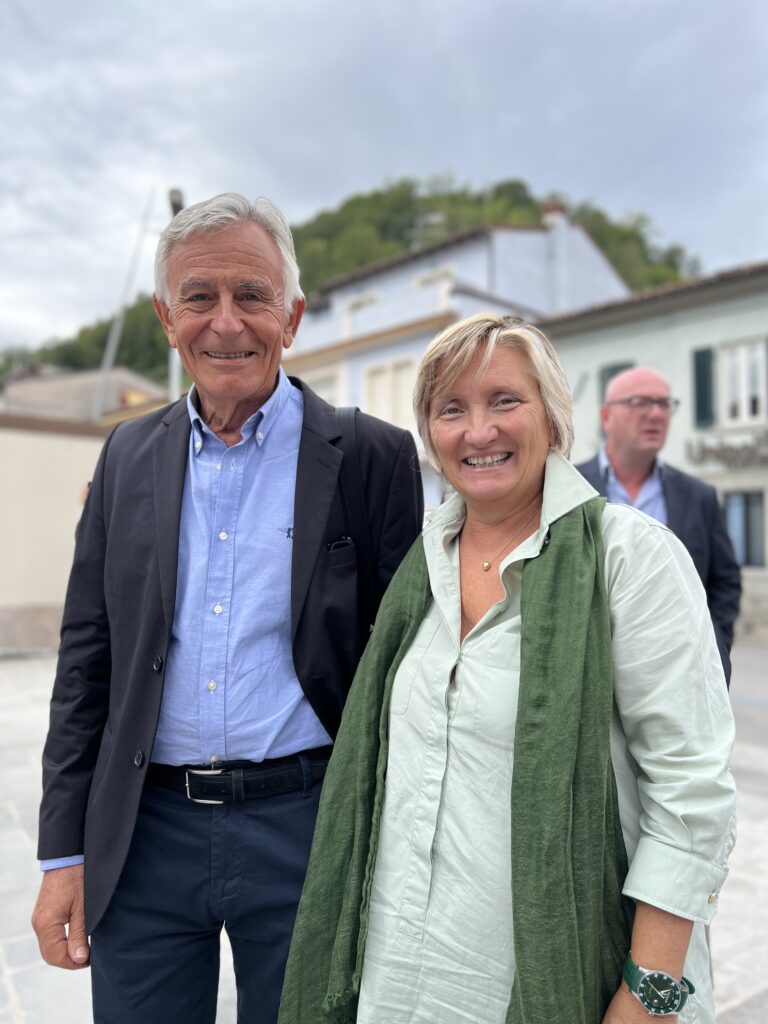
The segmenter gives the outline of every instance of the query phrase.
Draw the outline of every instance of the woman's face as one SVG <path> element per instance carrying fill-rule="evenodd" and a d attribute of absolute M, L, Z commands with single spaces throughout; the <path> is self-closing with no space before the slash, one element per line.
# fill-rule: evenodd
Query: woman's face
<path fill-rule="evenodd" d="M 482 350 L 449 388 L 438 388 L 431 404 L 429 424 L 432 442 L 447 480 L 465 498 L 468 508 L 487 514 L 508 514 L 527 505 L 542 492 L 545 466 L 550 444 L 550 428 L 538 385 L 530 373 L 528 358 L 520 349 L 498 346 L 484 372 L 477 377 L 484 354 Z"/>

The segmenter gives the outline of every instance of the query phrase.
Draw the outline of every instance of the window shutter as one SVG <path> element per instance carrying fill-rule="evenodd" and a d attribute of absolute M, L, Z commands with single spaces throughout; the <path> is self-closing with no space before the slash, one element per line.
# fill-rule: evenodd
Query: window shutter
<path fill-rule="evenodd" d="M 694 364 L 694 422 L 696 427 L 706 427 L 711 426 L 715 423 L 714 406 L 714 353 L 712 349 L 695 350 L 693 354 Z"/>

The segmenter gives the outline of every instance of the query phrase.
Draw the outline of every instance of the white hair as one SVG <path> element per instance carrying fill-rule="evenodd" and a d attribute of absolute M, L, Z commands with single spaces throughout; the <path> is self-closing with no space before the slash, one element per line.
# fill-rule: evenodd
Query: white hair
<path fill-rule="evenodd" d="M 225 228 L 239 223 L 254 222 L 264 229 L 274 240 L 281 254 L 283 262 L 284 306 L 290 312 L 303 297 L 299 282 L 299 273 L 291 231 L 287 221 L 280 209 L 268 199 L 262 197 L 252 201 L 237 193 L 230 192 L 218 195 L 208 200 L 186 207 L 175 216 L 160 236 L 155 257 L 155 292 L 158 298 L 168 306 L 170 301 L 167 274 L 167 265 L 170 252 L 175 244 L 195 234 Z"/>

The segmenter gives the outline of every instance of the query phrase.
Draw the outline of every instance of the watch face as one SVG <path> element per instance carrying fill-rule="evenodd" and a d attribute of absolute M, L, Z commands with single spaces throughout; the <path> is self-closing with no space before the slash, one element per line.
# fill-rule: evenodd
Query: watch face
<path fill-rule="evenodd" d="M 650 1014 L 661 1016 L 676 1013 L 682 1001 L 682 991 L 678 982 L 667 973 L 659 971 L 645 973 L 638 986 L 637 994 L 642 1004 Z"/>

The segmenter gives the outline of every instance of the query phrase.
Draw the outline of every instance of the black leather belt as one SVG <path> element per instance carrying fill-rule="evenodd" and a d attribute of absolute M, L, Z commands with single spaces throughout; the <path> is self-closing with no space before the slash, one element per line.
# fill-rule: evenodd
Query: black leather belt
<path fill-rule="evenodd" d="M 298 754 L 256 762 L 222 762 L 220 767 L 188 765 L 176 766 L 154 763 L 149 764 L 146 780 L 148 784 L 182 792 L 193 802 L 207 804 L 220 804 L 289 793 L 305 789 L 305 765 L 313 784 L 324 777 L 332 747 L 328 746 L 305 751 Z"/>

